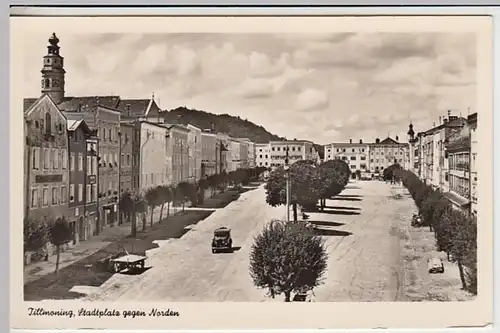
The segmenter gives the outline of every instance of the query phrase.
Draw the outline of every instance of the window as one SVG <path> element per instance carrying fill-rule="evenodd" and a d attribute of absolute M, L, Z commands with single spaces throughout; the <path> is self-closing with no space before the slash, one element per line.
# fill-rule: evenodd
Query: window
<path fill-rule="evenodd" d="M 351 165 L 351 167 L 350 165 L 351 169 L 356 169 L 356 165 Z"/>
<path fill-rule="evenodd" d="M 92 200 L 91 189 L 91 185 L 86 185 L 86 200 L 84 201 L 89 202 L 93 201 Z"/>
<path fill-rule="evenodd" d="M 40 165 L 40 149 L 38 148 L 33 148 L 32 151 L 33 156 L 32 157 L 32 168 L 35 169 L 39 169 Z"/>
<path fill-rule="evenodd" d="M 92 184 L 91 187 L 91 196 L 93 202 L 97 201 L 97 184 Z"/>
<path fill-rule="evenodd" d="M 83 171 L 83 157 L 81 153 L 78 153 L 78 171 Z"/>
<path fill-rule="evenodd" d="M 61 204 L 63 204 L 67 202 L 67 190 L 66 186 L 62 186 L 61 189 Z"/>
<path fill-rule="evenodd" d="M 70 184 L 70 195 L 69 202 L 74 202 L 75 199 L 74 194 L 75 196 L 74 184 Z"/>
<path fill-rule="evenodd" d="M 43 206 L 48 206 L 48 201 L 49 191 L 48 187 L 44 187 L 43 189 L 42 196 L 42 202 Z"/>
<path fill-rule="evenodd" d="M 59 155 L 59 150 L 53 149 L 53 168 L 55 169 L 59 169 L 59 159 L 60 153 Z"/>
<path fill-rule="evenodd" d="M 75 155 L 76 154 L 72 153 L 70 155 L 70 171 L 74 171 L 75 167 Z"/>
<path fill-rule="evenodd" d="M 56 187 L 52 187 L 52 205 L 57 205 L 58 203 L 58 188 Z"/>
<path fill-rule="evenodd" d="M 117 167 L 118 163 L 118 156 L 116 152 L 114 155 L 114 163 Z"/>
<path fill-rule="evenodd" d="M 343 149 L 342 148 L 342 152 L 345 152 L 347 150 Z"/>
<path fill-rule="evenodd" d="M 351 155 L 350 160 L 354 160 L 352 161 L 356 160 L 356 156 L 352 156 Z"/>
<path fill-rule="evenodd" d="M 361 156 L 361 160 L 366 160 L 366 156 Z"/>
<path fill-rule="evenodd" d="M 37 207 L 38 203 L 38 190 L 37 188 L 33 188 L 31 191 L 31 207 L 33 208 Z"/>
<path fill-rule="evenodd" d="M 92 174 L 92 161 L 91 156 L 87 156 L 86 159 L 86 168 L 87 174 Z"/>
<path fill-rule="evenodd" d="M 78 197 L 77 201 L 82 201 L 83 199 L 83 184 L 78 184 Z"/>
<path fill-rule="evenodd" d="M 44 148 L 43 153 L 44 151 L 44 169 L 48 169 L 49 167 L 49 162 L 50 158 L 49 153 L 50 152 L 48 148 Z"/>
<path fill-rule="evenodd" d="M 363 152 L 365 152 L 365 149 L 363 148 L 360 150 Z"/>
<path fill-rule="evenodd" d="M 49 112 L 48 111 L 45 115 L 45 133 L 47 134 L 51 134 L 52 132 L 51 126 L 52 124 L 51 120 L 51 116 Z"/>
<path fill-rule="evenodd" d="M 61 150 L 61 166 L 63 170 L 67 169 L 67 151 L 65 150 Z"/>

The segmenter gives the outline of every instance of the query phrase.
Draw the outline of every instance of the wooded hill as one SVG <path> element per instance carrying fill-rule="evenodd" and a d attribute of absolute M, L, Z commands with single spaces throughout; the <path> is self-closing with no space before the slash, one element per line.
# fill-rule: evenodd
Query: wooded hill
<path fill-rule="evenodd" d="M 217 132 L 227 133 L 230 136 L 236 138 L 247 138 L 256 143 L 266 143 L 270 141 L 278 141 L 290 139 L 273 134 L 267 131 L 264 127 L 242 118 L 238 116 L 233 116 L 226 114 L 214 114 L 200 110 L 185 108 L 187 107 L 179 107 L 169 111 L 163 112 L 166 123 L 187 125 L 190 124 L 203 129 L 212 129 Z M 323 157 L 323 146 L 315 144 L 316 149 Z"/>

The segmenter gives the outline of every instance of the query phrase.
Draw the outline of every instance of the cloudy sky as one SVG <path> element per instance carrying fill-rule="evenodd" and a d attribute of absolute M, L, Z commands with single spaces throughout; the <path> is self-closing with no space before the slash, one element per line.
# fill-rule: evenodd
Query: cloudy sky
<path fill-rule="evenodd" d="M 476 51 L 474 35 L 458 33 L 392 33 L 272 34 L 70 34 L 60 31 L 58 35 L 66 70 L 66 95 L 72 96 L 117 94 L 125 98 L 147 98 L 153 94 L 162 109 L 172 109 L 181 106 L 199 109 L 214 113 L 226 113 L 244 118 L 263 126 L 272 133 L 289 138 L 307 139 L 322 144 L 331 142 L 363 139 L 365 142 L 390 135 L 404 141 L 410 118 L 417 131 L 428 129 L 449 109 L 466 117 L 469 107 L 474 111 L 476 100 Z M 40 96 L 40 70 L 50 32 L 32 34 L 24 40 L 24 78 L 25 96 Z"/>

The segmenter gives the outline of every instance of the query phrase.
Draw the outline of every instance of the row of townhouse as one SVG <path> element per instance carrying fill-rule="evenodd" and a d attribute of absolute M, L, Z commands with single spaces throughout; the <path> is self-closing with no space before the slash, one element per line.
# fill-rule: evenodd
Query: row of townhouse
<path fill-rule="evenodd" d="M 345 161 L 350 167 L 353 177 L 357 175 L 362 176 L 366 176 L 381 172 L 390 165 L 397 163 L 404 167 L 409 163 L 409 143 L 399 142 L 399 138 L 397 135 L 394 139 L 388 137 L 382 141 L 378 138 L 373 142 L 364 142 L 361 138 L 358 143 L 350 139 L 348 143 L 332 143 L 324 146 L 324 159 L 327 160 L 339 159 Z"/>
<path fill-rule="evenodd" d="M 268 143 L 258 143 L 254 144 L 255 150 L 255 160 L 256 166 L 269 168 L 273 169 L 277 167 L 285 165 L 285 161 L 287 156 L 287 149 L 288 153 L 289 163 L 293 163 L 300 160 L 313 160 L 319 163 L 319 156 L 312 142 L 305 140 L 288 140 L 284 141 L 271 141 Z"/>
<path fill-rule="evenodd" d="M 50 37 L 47 53 L 43 58 L 41 98 L 24 98 L 24 190 L 25 216 L 37 220 L 66 216 L 73 231 L 72 243 L 76 244 L 100 233 L 105 228 L 123 222 L 119 207 L 119 198 L 123 192 L 139 193 L 160 185 L 175 185 L 183 181 L 197 181 L 212 174 L 255 166 L 255 146 L 249 139 L 232 138 L 225 134 L 190 125 L 168 124 L 164 122 L 164 116 L 153 96 L 148 99 L 123 99 L 118 96 L 99 96 L 71 97 L 65 95 L 65 80 L 64 59 L 60 54 L 59 40 L 54 34 Z"/>
<path fill-rule="evenodd" d="M 467 118 L 453 115 L 448 111 L 447 117 L 439 117 L 439 123 L 429 129 L 415 134 L 412 123 L 410 124 L 408 134 L 410 141 L 410 155 L 411 159 L 409 169 L 419 176 L 425 183 L 436 189 L 440 189 L 455 207 L 473 214 L 477 214 L 477 187 L 478 179 L 476 163 L 478 150 L 477 143 L 477 113 L 470 114 Z"/>

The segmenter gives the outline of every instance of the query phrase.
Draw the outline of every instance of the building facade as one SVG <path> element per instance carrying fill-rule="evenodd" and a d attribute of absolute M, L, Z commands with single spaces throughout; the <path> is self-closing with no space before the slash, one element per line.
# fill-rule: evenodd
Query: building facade
<path fill-rule="evenodd" d="M 269 144 L 269 152 L 270 167 L 273 168 L 286 165 L 285 164 L 286 151 L 288 147 L 289 164 L 291 164 L 297 161 L 302 160 L 313 160 L 315 153 L 314 147 L 312 142 L 303 140 L 292 140 L 288 141 L 271 141 Z M 260 156 L 260 150 L 259 153 Z"/>
<path fill-rule="evenodd" d="M 251 168 L 255 167 L 255 145 L 250 139 L 246 138 L 240 138 L 238 139 L 241 143 L 240 155 L 241 161 L 241 167 L 244 168 Z"/>
<path fill-rule="evenodd" d="M 363 143 L 363 141 L 359 139 L 359 143 L 353 142 L 352 143 L 352 138 L 349 143 L 332 143 L 328 145 L 325 145 L 324 150 L 325 161 L 329 160 L 338 159 L 345 161 L 348 164 L 352 174 L 355 175 L 358 170 L 363 174 L 370 172 L 369 155 L 369 151 L 370 145 L 367 143 Z"/>
<path fill-rule="evenodd" d="M 227 172 L 228 170 L 228 159 L 230 144 L 230 139 L 228 135 L 224 133 L 217 133 L 216 136 L 216 173 Z"/>
<path fill-rule="evenodd" d="M 95 178 L 91 179 L 86 175 L 93 175 L 94 178 L 97 173 L 96 154 L 89 152 L 87 143 L 92 137 L 93 132 L 87 125 L 84 120 L 68 120 L 67 125 L 69 148 L 69 200 L 68 221 L 72 231 L 72 243 L 75 244 L 88 239 L 95 232 L 97 192 L 97 184 Z"/>
<path fill-rule="evenodd" d="M 25 217 L 40 221 L 46 220 L 48 222 L 53 221 L 59 217 L 68 216 L 69 175 L 68 164 L 68 152 L 69 146 L 66 128 L 67 120 L 47 93 L 40 98 L 24 112 L 25 132 L 25 147 L 24 151 L 25 157 L 24 175 Z"/>
<path fill-rule="evenodd" d="M 128 122 L 120 121 L 120 130 L 119 134 L 120 144 L 120 167 L 119 174 L 120 194 L 127 192 L 134 192 L 133 179 L 133 157 L 134 159 L 133 145 L 134 131 L 135 127 L 133 122 Z"/>
<path fill-rule="evenodd" d="M 167 183 L 171 185 L 176 185 L 180 182 L 189 180 L 189 144 L 188 146 L 189 129 L 181 125 L 173 124 L 166 125 L 168 130 L 166 144 L 167 175 L 168 175 Z"/>
<path fill-rule="evenodd" d="M 446 144 L 446 153 L 449 166 L 447 167 L 448 176 L 447 180 L 449 184 L 448 189 L 443 193 L 455 207 L 460 210 L 469 208 L 470 200 L 470 142 L 469 133 L 459 133 L 456 135 L 450 136 Z"/>
<path fill-rule="evenodd" d="M 139 191 L 145 193 L 148 189 L 167 184 L 168 179 L 166 158 L 167 136 L 167 130 L 165 126 L 144 121 L 139 121 L 136 126 L 138 126 L 140 133 L 140 176 Z"/>
<path fill-rule="evenodd" d="M 241 156 L 240 158 L 241 145 L 240 141 L 234 138 L 231 138 L 230 141 L 230 149 L 229 149 L 231 157 L 231 162 L 230 166 L 229 171 L 235 171 L 241 168 Z"/>
<path fill-rule="evenodd" d="M 186 126 L 189 130 L 188 140 L 189 154 L 189 178 L 190 182 L 196 182 L 200 180 L 202 175 L 201 171 L 202 165 L 202 133 L 201 129 L 193 125 L 189 124 Z"/>
<path fill-rule="evenodd" d="M 383 170 L 393 164 L 397 163 L 404 168 L 407 168 L 409 164 L 409 144 L 399 142 L 399 138 L 396 136 L 395 140 L 389 137 L 381 141 L 377 138 L 374 143 L 369 143 L 369 169 L 371 173 L 383 172 Z"/>
<path fill-rule="evenodd" d="M 216 133 L 209 130 L 205 130 L 201 133 L 202 149 L 201 173 L 202 177 L 210 176 L 216 173 L 217 151 L 217 138 Z"/>
<path fill-rule="evenodd" d="M 267 143 L 256 143 L 255 146 L 256 153 L 255 154 L 256 166 L 269 168 L 271 163 L 270 160 L 270 145 Z"/>
<path fill-rule="evenodd" d="M 477 112 L 468 116 L 468 126 L 470 133 L 470 183 L 470 189 L 471 212 L 473 215 L 477 215 L 477 196 L 478 176 L 477 169 L 478 153 L 477 128 Z"/>

